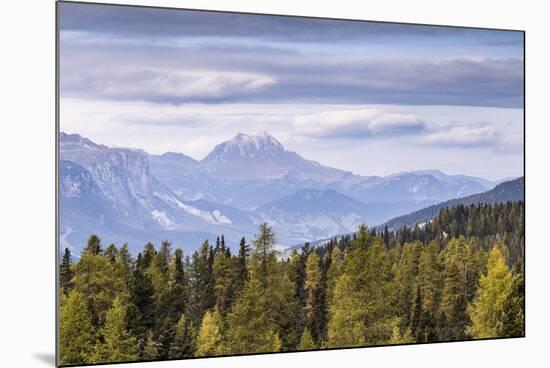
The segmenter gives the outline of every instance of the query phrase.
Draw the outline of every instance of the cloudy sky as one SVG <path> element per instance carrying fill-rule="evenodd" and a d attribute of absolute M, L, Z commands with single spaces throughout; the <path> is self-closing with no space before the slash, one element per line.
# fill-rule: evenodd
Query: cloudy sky
<path fill-rule="evenodd" d="M 518 32 L 331 20 L 80 4 L 60 3 L 60 57 L 61 131 L 78 133 L 102 144 L 142 148 L 151 153 L 180 152 L 200 160 L 217 144 L 241 132 L 251 134 L 266 130 L 287 148 L 324 164 L 366 175 L 382 175 L 409 170 L 440 169 L 451 174 L 469 174 L 492 179 L 523 175 L 523 34 Z"/>

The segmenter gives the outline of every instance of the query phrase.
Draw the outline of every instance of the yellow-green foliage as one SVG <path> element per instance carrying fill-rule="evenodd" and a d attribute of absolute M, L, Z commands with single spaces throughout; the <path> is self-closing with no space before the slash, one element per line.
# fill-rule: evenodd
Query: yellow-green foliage
<path fill-rule="evenodd" d="M 61 364 L 65 365 L 74 364 L 92 363 L 92 355 L 96 342 L 92 325 L 83 295 L 72 289 L 67 296 L 63 295 L 61 301 L 60 317 L 61 321 L 60 326 L 60 348 Z"/>
<path fill-rule="evenodd" d="M 106 315 L 106 322 L 102 332 L 104 342 L 98 345 L 96 351 L 94 359 L 96 363 L 119 361 L 134 361 L 139 359 L 139 353 L 137 339 L 126 329 L 126 308 L 122 303 L 120 298 L 115 298 L 112 306 Z"/>
<path fill-rule="evenodd" d="M 476 298 L 468 307 L 468 314 L 472 322 L 467 330 L 470 335 L 477 338 L 490 338 L 499 336 L 498 331 L 505 317 L 503 313 L 506 302 L 512 291 L 513 281 L 513 276 L 506 264 L 505 258 L 499 246 L 494 246 L 489 254 L 487 266 L 487 273 L 480 277 Z"/>
<path fill-rule="evenodd" d="M 310 330 L 306 328 L 303 333 L 301 337 L 299 346 L 299 350 L 313 350 L 317 348 L 309 331 Z"/>
<path fill-rule="evenodd" d="M 203 318 L 201 326 L 198 335 L 198 348 L 196 352 L 196 356 L 212 356 L 224 354 L 224 349 L 222 337 L 222 323 L 220 314 L 218 310 L 206 312 Z"/>
<path fill-rule="evenodd" d="M 439 217 L 422 227 L 377 233 L 362 225 L 354 236 L 332 239 L 326 246 L 312 247 L 306 244 L 301 251 L 294 250 L 288 259 L 280 258 L 275 250 L 275 236 L 268 224 L 262 224 L 249 252 L 243 237 L 238 256 L 232 256 L 222 248 L 213 248 L 206 240 L 197 251 L 187 256 L 179 249 L 172 253 L 169 242 L 163 242 L 158 252 L 150 242 L 134 260 L 125 245 L 118 250 L 113 244 L 103 251 L 100 239 L 93 235 L 77 263 L 72 263 L 67 250 L 60 266 L 63 274 L 60 315 L 60 361 L 63 365 L 239 354 L 437 341 L 457 339 L 524 335 L 524 309 L 522 204 L 515 203 L 495 206 L 484 205 L 443 210 Z"/>

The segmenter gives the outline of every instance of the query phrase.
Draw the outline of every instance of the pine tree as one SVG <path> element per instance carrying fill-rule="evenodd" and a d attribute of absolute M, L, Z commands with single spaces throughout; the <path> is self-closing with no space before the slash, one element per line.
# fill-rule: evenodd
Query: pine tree
<path fill-rule="evenodd" d="M 126 308 L 119 297 L 114 299 L 111 309 L 107 312 L 105 325 L 102 330 L 103 342 L 97 346 L 95 357 L 95 361 L 99 363 L 115 362 L 134 361 L 139 360 L 139 351 L 137 339 L 127 329 Z"/>
<path fill-rule="evenodd" d="M 399 314 L 403 319 L 403 325 L 407 327 L 411 325 L 411 319 L 413 315 L 413 311 L 415 299 L 415 293 L 417 289 L 416 279 L 418 274 L 419 262 L 421 254 L 422 244 L 418 241 L 411 243 L 406 243 L 403 245 L 401 257 L 399 261 L 395 278 L 395 283 L 397 295 Z"/>
<path fill-rule="evenodd" d="M 191 294 L 190 292 L 189 314 L 196 326 L 200 326 L 203 315 L 206 311 L 213 308 L 216 302 L 215 293 L 215 279 L 213 273 L 213 250 L 209 245 L 208 241 L 204 241 L 199 250 L 193 253 L 192 262 L 192 267 L 190 280 Z"/>
<path fill-rule="evenodd" d="M 237 281 L 237 287 L 238 291 L 242 290 L 245 283 L 249 280 L 248 269 L 247 264 L 250 253 L 250 247 L 246 243 L 245 237 L 242 237 L 239 246 L 238 258 L 236 275 Z"/>
<path fill-rule="evenodd" d="M 228 316 L 228 344 L 231 354 L 242 354 L 262 352 L 273 352 L 276 333 L 276 327 L 272 319 L 266 311 L 266 301 L 261 282 L 256 279 L 252 279 L 247 284 L 235 306 L 232 311 Z"/>
<path fill-rule="evenodd" d="M 78 365 L 93 363 L 93 351 L 96 341 L 93 326 L 86 307 L 86 301 L 83 295 L 74 290 L 70 290 L 66 296 L 63 293 L 61 297 L 60 320 L 60 362 L 64 365 L 69 365 L 73 364 Z"/>
<path fill-rule="evenodd" d="M 389 322 L 393 314 L 389 297 L 392 286 L 389 264 L 382 240 L 378 237 L 371 239 L 366 227 L 361 225 L 354 243 L 354 249 L 346 258 L 342 275 L 337 281 L 330 306 L 330 318 L 328 326 L 328 347 L 361 346 L 371 344 L 381 344 L 386 342 L 391 338 L 392 328 Z"/>
<path fill-rule="evenodd" d="M 300 342 L 298 349 L 304 351 L 309 350 L 313 350 L 317 348 L 310 332 L 308 328 L 306 328 L 303 333 L 301 337 Z"/>
<path fill-rule="evenodd" d="M 259 279 L 264 287 L 266 287 L 269 281 L 268 279 L 270 271 L 269 269 L 272 265 L 275 258 L 275 254 L 273 248 L 275 240 L 275 236 L 270 226 L 266 223 L 262 223 L 259 228 L 260 232 L 253 241 L 255 248 L 254 256 L 257 258 L 259 267 L 256 271 Z"/>
<path fill-rule="evenodd" d="M 154 295 L 154 289 L 151 281 L 145 273 L 144 267 L 144 263 L 141 252 L 137 258 L 135 267 L 133 272 L 130 293 L 130 298 L 131 304 L 128 313 L 128 320 L 130 329 L 137 338 L 141 345 L 145 344 L 148 332 L 152 329 L 155 323 L 155 319 L 156 309 Z"/>
<path fill-rule="evenodd" d="M 224 355 L 224 347 L 222 333 L 223 328 L 221 316 L 218 310 L 214 310 L 205 312 L 199 331 L 198 338 L 196 356 L 209 356 Z"/>
<path fill-rule="evenodd" d="M 479 287 L 477 291 L 477 295 L 473 302 L 468 307 L 468 314 L 472 322 L 468 327 L 467 331 L 472 337 L 479 338 L 491 338 L 498 337 L 499 331 L 503 323 L 504 317 L 504 309 L 506 302 L 513 290 L 513 276 L 509 269 L 499 246 L 494 246 L 490 252 L 487 264 L 487 273 L 481 276 L 479 280 Z"/>
<path fill-rule="evenodd" d="M 322 279 L 321 270 L 320 259 L 317 252 L 313 252 L 307 257 L 306 268 L 305 290 L 307 294 L 306 311 L 306 316 L 308 320 L 309 332 L 315 342 L 319 343 L 324 334 L 325 315 L 324 304 L 324 289 L 321 283 Z"/>
<path fill-rule="evenodd" d="M 341 274 L 343 265 L 344 258 L 344 254 L 339 247 L 334 247 L 331 253 L 331 260 L 329 268 L 327 272 L 327 300 L 333 300 L 333 295 L 332 297 L 333 292 L 336 282 Z"/>
<path fill-rule="evenodd" d="M 217 253 L 214 260 L 213 271 L 215 282 L 215 290 L 216 306 L 224 316 L 232 303 L 232 294 L 231 296 L 232 288 L 233 278 L 230 258 L 226 255 L 225 251 Z"/>
<path fill-rule="evenodd" d="M 305 288 L 305 265 L 307 258 L 308 251 L 303 248 L 301 255 L 295 248 L 290 255 L 287 268 L 287 272 L 289 280 L 294 286 L 294 293 L 293 297 L 294 303 L 294 308 L 291 312 L 292 326 L 294 334 L 294 339 L 289 346 L 289 350 L 294 350 L 300 345 L 300 338 L 306 326 L 307 321 L 305 312 L 307 301 L 307 294 Z"/>
<path fill-rule="evenodd" d="M 170 349 L 170 358 L 180 359 L 194 356 L 196 349 L 196 332 L 193 325 L 192 321 L 182 314 L 178 322 L 175 332 L 175 337 Z"/>
<path fill-rule="evenodd" d="M 440 309 L 442 313 L 443 323 L 443 334 L 442 338 L 450 340 L 465 339 L 465 328 L 468 323 L 468 317 L 466 310 L 468 301 L 466 284 L 468 271 L 466 259 L 468 245 L 463 237 L 456 239 L 451 239 L 445 252 L 444 261 L 443 289 Z"/>
<path fill-rule="evenodd" d="M 103 253 L 103 254 L 111 264 L 114 264 L 116 262 L 118 250 L 114 244 L 110 244 L 107 248 Z"/>
<path fill-rule="evenodd" d="M 60 275 L 59 273 L 60 280 L 60 288 L 66 292 L 72 287 L 72 281 L 73 273 L 71 269 L 71 253 L 69 248 L 65 248 L 60 267 Z"/>
<path fill-rule="evenodd" d="M 435 241 L 431 241 L 423 250 L 419 262 L 419 268 L 417 280 L 418 288 L 418 293 L 417 297 L 421 305 L 420 311 L 418 317 L 418 325 L 416 329 L 411 332 L 418 342 L 428 342 L 438 340 L 437 322 L 439 305 L 441 297 L 441 292 L 442 284 L 440 259 L 438 247 Z"/>
<path fill-rule="evenodd" d="M 402 324 L 399 318 L 395 318 L 392 324 L 393 325 L 392 334 L 388 344 L 392 345 L 401 344 L 407 344 L 414 343 L 415 341 L 409 328 L 406 328 L 404 332 L 402 332 L 399 326 Z"/>
<path fill-rule="evenodd" d="M 97 235 L 93 234 L 95 235 L 91 235 L 88 241 L 87 245 L 84 250 L 83 253 L 87 253 L 95 255 L 102 253 L 101 243 L 100 239 Z"/>
<path fill-rule="evenodd" d="M 72 280 L 74 289 L 78 291 L 85 297 L 88 309 L 94 325 L 102 325 L 105 320 L 105 315 L 110 307 L 115 297 L 128 295 L 128 285 L 118 277 L 115 271 L 115 266 L 108 261 L 102 254 L 97 254 L 93 252 L 86 252 L 82 254 L 79 262 L 74 268 L 74 274 Z"/>
<path fill-rule="evenodd" d="M 513 276 L 512 286 L 511 291 L 503 304 L 502 317 L 501 322 L 497 329 L 497 335 L 500 337 L 520 337 L 525 335 L 524 318 L 524 290 L 523 273 Z"/>
<path fill-rule="evenodd" d="M 153 334 L 152 331 L 149 331 L 145 344 L 142 350 L 141 358 L 146 361 L 150 361 L 156 359 L 158 355 L 158 350 L 153 338 Z"/>

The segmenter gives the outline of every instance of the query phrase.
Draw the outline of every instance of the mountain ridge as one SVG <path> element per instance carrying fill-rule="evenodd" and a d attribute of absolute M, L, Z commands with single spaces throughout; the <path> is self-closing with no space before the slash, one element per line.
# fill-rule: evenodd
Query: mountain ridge
<path fill-rule="evenodd" d="M 223 233 L 229 242 L 237 242 L 241 236 L 251 237 L 255 234 L 258 224 L 263 221 L 271 222 L 282 246 L 292 245 L 297 240 L 304 241 L 339 232 L 354 230 L 360 222 L 378 223 L 463 193 L 476 193 L 484 190 L 483 179 L 464 176 L 450 176 L 440 172 L 401 173 L 385 177 L 363 177 L 341 170 L 326 167 L 285 149 L 281 143 L 264 131 L 258 135 L 237 134 L 231 141 L 222 142 L 213 149 L 207 163 L 216 172 L 213 176 L 199 161 L 180 153 L 168 152 L 161 155 L 151 155 L 142 150 L 106 146 L 76 134 L 60 133 L 60 154 L 62 162 L 60 173 L 62 218 L 62 237 L 69 244 L 84 244 L 87 236 L 96 231 L 103 233 L 107 241 L 130 242 L 137 247 L 148 241 L 157 242 L 168 238 L 195 248 L 204 239 L 213 239 Z M 270 177 L 248 177 L 247 170 L 255 171 L 260 165 L 263 170 L 279 169 L 278 174 Z M 235 172 L 227 178 L 219 173 Z M 79 187 L 88 190 L 80 194 Z"/>
<path fill-rule="evenodd" d="M 392 219 L 378 227 L 388 226 L 389 229 L 395 230 L 404 226 L 411 226 L 428 221 L 437 215 L 442 208 L 453 207 L 459 205 L 484 204 L 493 204 L 513 201 L 524 200 L 524 177 L 520 177 L 515 179 L 503 182 L 499 184 L 492 189 L 485 192 L 480 193 L 461 198 L 454 199 L 433 205 L 411 213 Z"/>

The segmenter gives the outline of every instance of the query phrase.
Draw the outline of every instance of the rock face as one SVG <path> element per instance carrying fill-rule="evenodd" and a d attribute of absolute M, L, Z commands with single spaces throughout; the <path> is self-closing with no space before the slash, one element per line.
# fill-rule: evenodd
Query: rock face
<path fill-rule="evenodd" d="M 105 242 L 128 243 L 132 249 L 140 249 L 147 241 L 158 242 L 166 238 L 187 249 L 195 249 L 203 241 L 224 234 L 229 244 L 235 246 L 242 235 L 251 238 L 256 232 L 257 225 L 265 220 L 271 223 L 278 237 L 279 245 L 286 246 L 352 231 L 361 223 L 375 225 L 397 216 L 446 200 L 485 191 L 496 184 L 480 178 L 447 175 L 437 170 L 401 173 L 385 177 L 355 175 L 349 172 L 324 166 L 285 149 L 279 141 L 265 132 L 254 135 L 238 134 L 230 140 L 217 145 L 205 158 L 199 161 L 180 153 L 167 153 L 160 155 L 150 155 L 141 150 L 107 147 L 76 134 L 60 133 L 60 156 L 61 232 L 63 243 L 77 251 L 83 248 L 89 235 L 96 232 Z"/>

